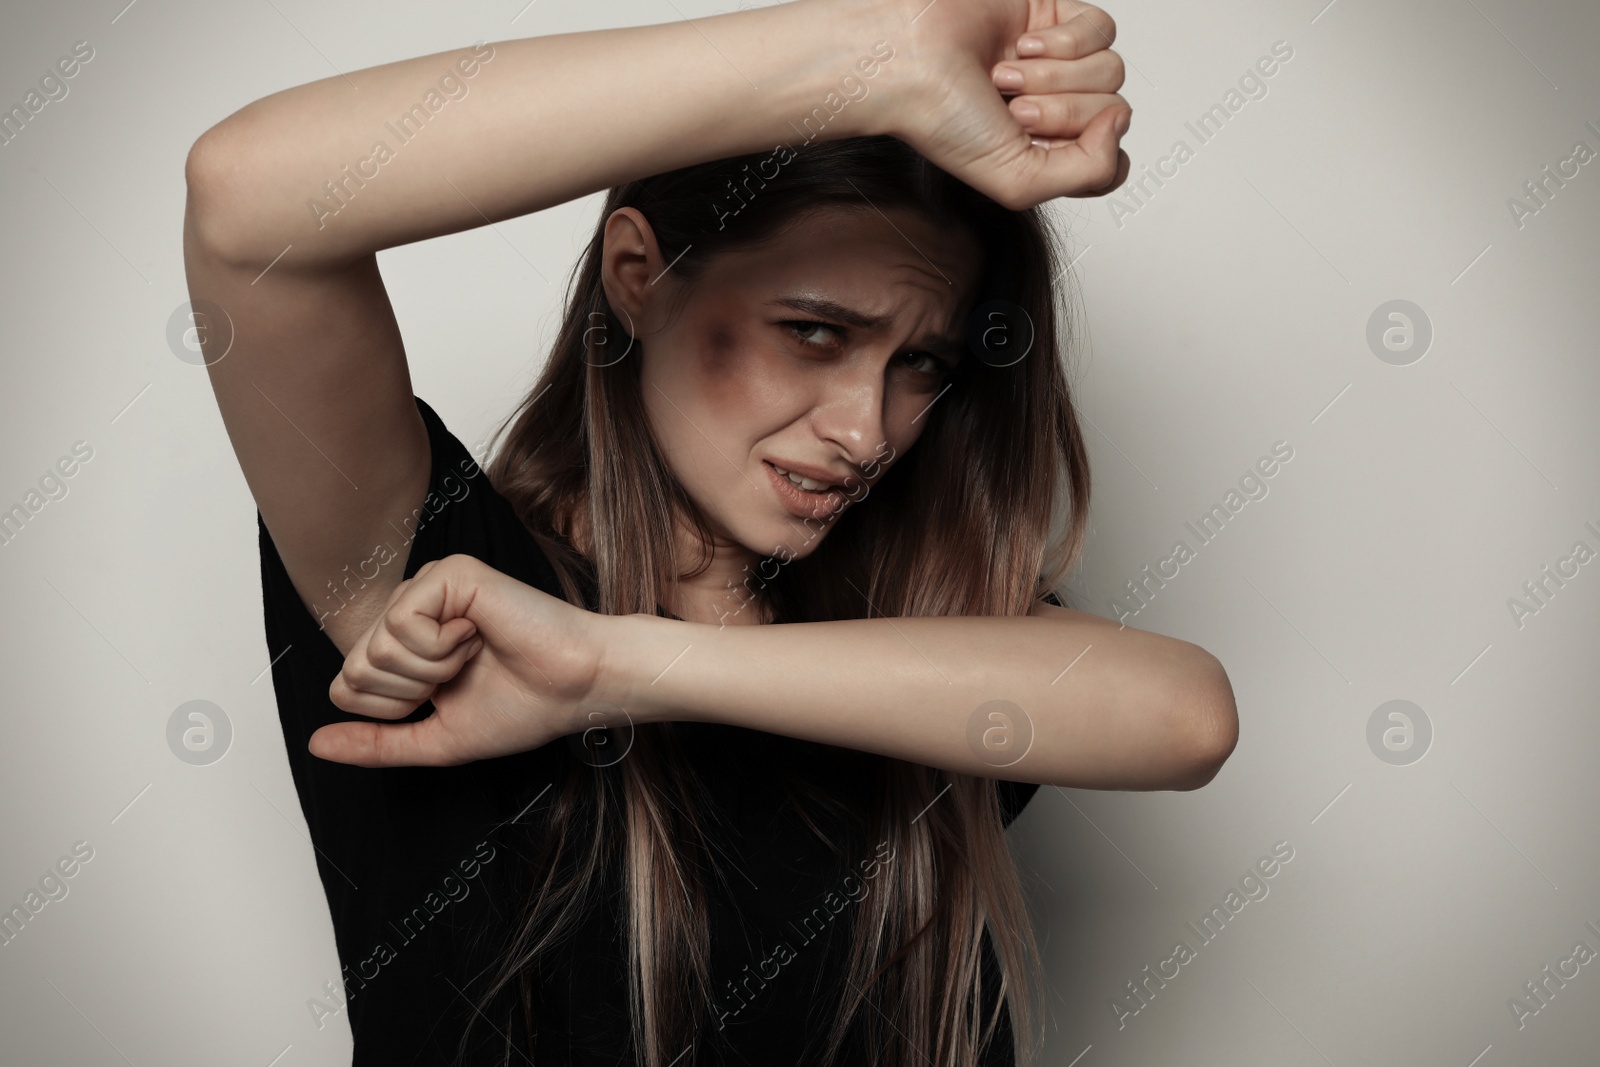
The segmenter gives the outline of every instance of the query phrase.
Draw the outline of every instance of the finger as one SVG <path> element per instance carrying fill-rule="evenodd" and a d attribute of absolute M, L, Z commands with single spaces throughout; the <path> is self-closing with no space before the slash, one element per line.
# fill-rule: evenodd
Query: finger
<path fill-rule="evenodd" d="M 425 613 L 402 615 L 390 629 L 401 644 L 413 653 L 427 659 L 439 659 L 450 655 L 460 646 L 477 635 L 477 627 L 471 620 L 463 616 L 452 619 L 442 625 L 438 624 L 436 619 Z"/>
<path fill-rule="evenodd" d="M 375 668 L 388 673 L 438 684 L 451 679 L 471 654 L 468 650 L 476 643 L 482 645 L 474 627 L 463 618 L 450 622 L 445 629 L 454 632 L 462 630 L 456 623 L 467 623 L 463 637 L 441 658 L 431 658 L 420 654 L 407 646 L 400 636 L 387 626 L 378 628 L 370 637 L 365 648 L 365 657 Z"/>
<path fill-rule="evenodd" d="M 1112 45 L 1116 36 L 1116 24 L 1112 17 L 1102 9 L 1088 5 L 1077 5 L 1079 9 L 1076 14 L 1066 15 L 1055 25 L 1031 28 L 1016 41 L 1016 52 L 1021 57 L 1044 56 L 1066 59 L 1080 58 Z"/>
<path fill-rule="evenodd" d="M 1131 160 L 1126 152 L 1118 149 L 1118 165 L 1114 179 L 1106 185 L 1096 189 L 1088 190 L 1075 195 L 1085 197 L 1103 196 L 1112 192 L 1125 182 L 1131 170 Z"/>
<path fill-rule="evenodd" d="M 345 662 L 329 689 L 330 700 L 337 706 L 352 713 L 384 718 L 402 718 L 431 696 L 437 685 L 432 680 L 385 669 L 374 662 L 372 652 L 373 645 L 387 640 L 381 621 L 361 636 L 346 658 Z"/>
<path fill-rule="evenodd" d="M 329 685 L 329 699 L 335 706 L 346 712 L 373 718 L 392 720 L 401 719 L 413 712 L 425 699 L 410 699 L 389 697 L 355 688 L 342 671 Z"/>
<path fill-rule="evenodd" d="M 1017 122 L 1034 138 L 1076 138 L 1102 110 L 1110 107 L 1127 108 L 1127 102 L 1118 94 L 1054 94 L 1039 96 L 1020 96 L 1009 100 L 1008 106 Z"/>
<path fill-rule="evenodd" d="M 364 767 L 414 766 L 452 766 L 466 761 L 456 757 L 449 747 L 449 734 L 436 714 L 415 723 L 384 724 L 348 722 L 327 725 L 314 732 L 307 745 L 311 754 L 322 759 Z"/>
<path fill-rule="evenodd" d="M 1116 118 L 1125 112 L 1120 109 L 1107 109 L 1095 117 L 1077 139 L 1061 148 L 1030 148 L 1032 168 L 1021 182 L 1023 196 L 1035 204 L 1057 196 L 1094 196 L 1116 187 L 1125 176 L 1126 156 L 1119 147 L 1120 138 L 1115 129 Z"/>
<path fill-rule="evenodd" d="M 449 580 L 449 568 L 440 567 L 435 574 L 431 565 L 420 571 L 404 594 L 390 605 L 384 616 L 384 625 L 405 648 L 424 659 L 442 660 L 476 632 L 476 626 L 462 614 L 464 603 L 458 587 Z"/>
<path fill-rule="evenodd" d="M 432 680 L 412 675 L 405 669 L 415 656 L 402 646 L 390 629 L 387 614 L 360 637 L 347 655 L 341 672 L 355 691 L 402 698 L 424 699 Z"/>
<path fill-rule="evenodd" d="M 378 669 L 364 658 L 348 660 L 339 675 L 351 694 L 362 694 L 411 701 L 414 705 L 428 698 L 436 683 Z"/>
<path fill-rule="evenodd" d="M 1116 93 L 1125 81 L 1125 65 L 1119 53 L 1107 49 L 1080 59 L 1024 59 L 1008 60 L 995 65 L 991 72 L 991 79 L 998 90 L 1009 93 L 1046 94 L 1068 92 L 1097 93 Z"/>
<path fill-rule="evenodd" d="M 419 703 L 427 698 L 437 683 L 379 669 L 364 661 L 356 664 L 347 664 L 341 673 L 353 692 L 412 701 Z"/>

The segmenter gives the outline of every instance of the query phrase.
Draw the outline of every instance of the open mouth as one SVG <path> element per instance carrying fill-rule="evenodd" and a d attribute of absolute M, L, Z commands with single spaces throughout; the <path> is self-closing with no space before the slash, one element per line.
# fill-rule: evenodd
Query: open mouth
<path fill-rule="evenodd" d="M 791 513 L 803 518 L 816 518 L 820 509 L 826 509 L 825 513 L 830 514 L 843 509 L 846 500 L 843 486 L 835 485 L 825 486 L 813 480 L 785 471 L 769 461 L 762 460 L 763 464 L 779 496 L 780 500 Z"/>

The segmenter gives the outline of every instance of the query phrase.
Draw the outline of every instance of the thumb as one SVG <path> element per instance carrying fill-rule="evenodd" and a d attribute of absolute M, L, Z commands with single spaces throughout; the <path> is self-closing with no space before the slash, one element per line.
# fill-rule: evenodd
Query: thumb
<path fill-rule="evenodd" d="M 330 761 L 371 768 L 398 766 L 449 766 L 461 762 L 449 756 L 446 744 L 447 734 L 439 715 L 435 714 L 416 722 L 387 724 L 364 722 L 342 722 L 324 726 L 312 733 L 307 748 L 313 756 Z"/>
<path fill-rule="evenodd" d="M 1073 142 L 1057 147 L 1030 146 L 1029 158 L 1033 165 L 1026 173 L 1024 183 L 1026 198 L 1033 204 L 1060 196 L 1085 197 L 1103 195 L 1116 189 L 1126 178 L 1132 163 L 1120 147 L 1122 135 L 1117 124 L 1126 116 L 1131 116 L 1131 108 L 1106 108 L 1094 117 Z"/>
<path fill-rule="evenodd" d="M 477 628 L 473 621 L 465 616 L 460 616 L 446 622 L 440 627 L 439 638 L 441 644 L 453 651 L 463 643 L 473 638 L 478 632 Z"/>

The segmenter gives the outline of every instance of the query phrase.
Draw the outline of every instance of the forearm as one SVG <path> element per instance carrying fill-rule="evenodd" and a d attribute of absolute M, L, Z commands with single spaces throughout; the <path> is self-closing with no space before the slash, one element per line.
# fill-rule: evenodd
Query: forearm
<path fill-rule="evenodd" d="M 387 248 L 532 212 L 643 176 L 806 139 L 794 127 L 850 74 L 883 35 L 881 6 L 846 0 L 803 0 L 696 20 L 501 41 L 482 46 L 476 71 L 468 78 L 455 63 L 473 52 L 463 48 L 351 72 L 275 93 L 244 107 L 197 141 L 189 166 L 193 205 L 204 240 L 224 258 L 240 262 L 268 261 L 293 244 L 289 258 L 298 267 L 344 262 Z M 885 131 L 870 92 L 822 126 L 819 140 Z M 394 125 L 450 74 L 464 88 L 448 99 L 403 143 Z M 388 162 L 374 162 L 379 141 L 390 149 Z"/>
<path fill-rule="evenodd" d="M 1052 617 L 927 617 L 719 627 L 637 615 L 618 617 L 608 664 L 612 697 L 637 721 L 688 720 L 721 722 L 883 755 L 984 777 L 1092 788 L 1185 789 L 1205 784 L 1232 749 L 1237 729 L 1231 689 L 1217 660 L 1193 644 L 1148 632 Z M 995 700 L 1008 701 L 1022 711 L 1014 723 L 975 712 Z M 984 730 L 997 730 L 1001 745 L 985 744 Z"/>

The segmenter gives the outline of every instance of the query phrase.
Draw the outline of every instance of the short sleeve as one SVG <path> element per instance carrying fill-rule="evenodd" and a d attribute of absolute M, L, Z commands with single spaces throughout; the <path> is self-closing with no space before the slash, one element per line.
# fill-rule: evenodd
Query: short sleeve
<path fill-rule="evenodd" d="M 300 598 L 258 511 L 263 609 L 274 691 L 288 760 L 327 899 L 349 994 L 349 1020 L 357 1041 L 357 1064 L 380 1061 L 387 1052 L 430 1055 L 442 1005 L 453 999 L 441 973 L 464 990 L 484 964 L 474 947 L 497 920 L 486 893 L 470 892 L 486 856 L 497 856 L 495 834 L 571 766 L 571 757 L 560 739 L 533 751 L 451 767 L 364 768 L 319 759 L 308 752 L 309 736 L 326 723 L 364 720 L 333 705 L 327 692 L 345 659 L 319 622 L 343 603 L 336 590 L 357 591 L 384 567 L 401 567 L 408 579 L 426 562 L 455 553 L 471 554 L 504 573 L 558 597 L 562 595 L 554 571 L 506 499 L 499 495 L 465 447 L 424 401 L 415 399 L 429 434 L 431 470 L 426 494 L 412 515 L 391 525 L 392 535 L 329 580 L 326 599 L 309 606 Z M 420 937 L 432 946 L 405 948 L 412 927 L 436 913 Z M 418 721 L 434 712 L 427 701 L 403 721 Z M 447 894 L 454 883 L 466 888 L 460 904 Z M 509 861 L 488 862 L 492 874 Z"/>
<path fill-rule="evenodd" d="M 506 499 L 498 494 L 470 453 L 425 401 L 414 398 L 429 435 L 431 472 L 425 496 L 411 514 L 390 525 L 391 535 L 326 581 L 324 594 L 309 608 L 299 597 L 262 519 L 257 513 L 265 621 L 281 723 L 305 814 L 316 840 L 317 823 L 329 810 L 346 808 L 353 794 L 366 795 L 383 779 L 452 780 L 495 776 L 501 764 L 493 760 L 466 765 L 477 770 L 463 775 L 444 774 L 451 768 L 389 768 L 380 773 L 311 757 L 306 747 L 312 732 L 328 723 L 364 720 L 332 705 L 327 690 L 345 659 L 321 625 L 385 567 L 403 567 L 403 578 L 412 578 L 425 563 L 456 553 L 470 554 L 509 576 L 558 597 L 563 595 L 553 569 Z M 432 703 L 425 703 L 403 721 L 418 721 L 433 713 Z"/>

